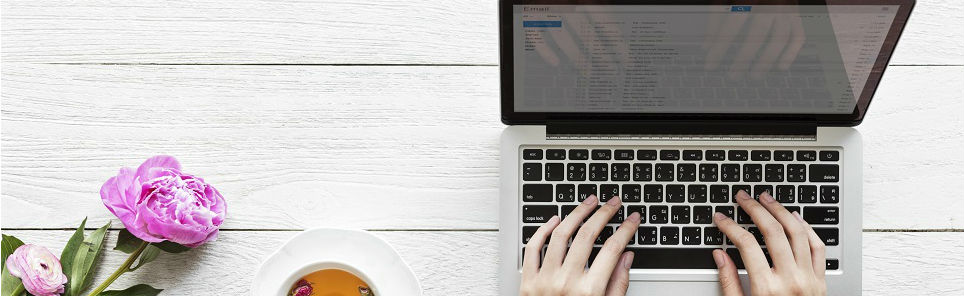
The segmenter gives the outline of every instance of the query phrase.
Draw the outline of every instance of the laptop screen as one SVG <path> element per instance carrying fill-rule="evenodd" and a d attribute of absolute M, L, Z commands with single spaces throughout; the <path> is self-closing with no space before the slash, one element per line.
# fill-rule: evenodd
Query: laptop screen
<path fill-rule="evenodd" d="M 875 5 L 511 5 L 512 108 L 514 112 L 563 114 L 567 113 L 752 114 L 816 114 L 853 115 L 865 90 L 871 95 L 879 78 L 871 80 L 875 67 L 898 13 L 900 5 Z"/>

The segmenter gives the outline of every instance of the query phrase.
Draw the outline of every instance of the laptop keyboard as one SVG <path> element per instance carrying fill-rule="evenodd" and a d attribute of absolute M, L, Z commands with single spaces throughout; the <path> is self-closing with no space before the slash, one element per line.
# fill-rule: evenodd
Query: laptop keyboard
<path fill-rule="evenodd" d="M 757 199 L 762 192 L 769 192 L 790 211 L 797 211 L 811 225 L 827 246 L 837 246 L 839 242 L 841 183 L 841 152 L 839 147 L 804 149 L 721 148 L 717 149 L 623 147 L 574 147 L 565 149 L 554 147 L 522 147 L 521 152 L 520 179 L 522 245 L 526 243 L 540 225 L 555 215 L 564 218 L 590 195 L 597 195 L 602 203 L 614 198 L 621 198 L 624 206 L 611 220 L 598 237 L 590 262 L 605 241 L 631 212 L 641 212 L 643 221 L 626 249 L 636 253 L 632 268 L 669 269 L 716 269 L 710 252 L 725 247 L 740 269 L 744 268 L 738 252 L 713 223 L 713 212 L 720 212 L 734 219 L 756 237 L 766 252 L 761 232 L 753 225 L 749 216 L 736 204 L 735 193 L 742 189 Z M 828 258 L 828 270 L 838 269 L 838 259 Z"/>

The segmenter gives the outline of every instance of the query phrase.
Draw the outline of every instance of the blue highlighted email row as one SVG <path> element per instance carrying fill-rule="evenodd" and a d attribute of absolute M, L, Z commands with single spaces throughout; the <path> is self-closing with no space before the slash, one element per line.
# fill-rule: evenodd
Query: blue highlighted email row
<path fill-rule="evenodd" d="M 561 27 L 562 23 L 561 21 L 523 21 L 523 27 Z"/>

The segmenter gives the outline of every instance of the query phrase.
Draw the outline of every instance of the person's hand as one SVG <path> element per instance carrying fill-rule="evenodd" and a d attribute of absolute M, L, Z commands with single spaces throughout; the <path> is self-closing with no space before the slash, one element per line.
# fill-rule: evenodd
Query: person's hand
<path fill-rule="evenodd" d="M 750 294 L 755 295 L 826 295 L 825 272 L 825 247 L 823 242 L 797 212 L 790 213 L 767 192 L 761 193 L 759 203 L 742 190 L 737 193 L 737 202 L 749 215 L 762 233 L 774 266 L 771 269 L 760 246 L 754 236 L 731 219 L 720 213 L 715 213 L 714 220 L 718 227 L 738 248 L 750 280 Z M 728 296 L 743 295 L 737 269 L 732 259 L 723 250 L 714 250 L 713 256 L 719 270 L 719 276 L 723 294 Z"/>
<path fill-rule="evenodd" d="M 806 36 L 796 5 L 797 0 L 780 0 L 771 2 L 784 10 L 759 14 L 752 12 L 737 12 L 711 15 L 708 21 L 703 47 L 706 52 L 704 68 L 708 70 L 714 70 L 720 67 L 722 63 L 729 63 L 726 73 L 727 79 L 738 80 L 748 75 L 751 80 L 762 80 L 773 67 L 781 71 L 787 71 L 799 53 L 804 44 Z M 731 47 L 736 47 L 736 54 L 727 54 Z M 744 40 L 737 40 L 739 35 L 745 35 Z"/>
<path fill-rule="evenodd" d="M 620 197 L 614 197 L 592 214 L 598 202 L 596 196 L 591 196 L 578 206 L 561 223 L 558 216 L 554 216 L 537 230 L 526 245 L 523 262 L 520 295 L 625 295 L 629 281 L 629 270 L 633 261 L 633 252 L 622 252 L 631 238 L 635 235 L 641 220 L 640 214 L 636 212 L 629 215 L 603 246 L 588 270 L 586 266 L 595 240 L 611 218 L 621 207 Z M 544 259 L 540 259 L 540 253 L 547 237 L 550 241 Z M 571 247 L 566 245 L 575 232 Z M 581 223 L 589 217 L 588 221 Z"/>

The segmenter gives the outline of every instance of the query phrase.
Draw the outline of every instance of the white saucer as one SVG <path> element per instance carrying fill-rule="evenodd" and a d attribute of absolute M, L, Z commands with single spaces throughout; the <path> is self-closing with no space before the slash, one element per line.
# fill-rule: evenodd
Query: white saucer
<path fill-rule="evenodd" d="M 316 270 L 328 268 L 337 268 L 349 271 L 360 277 L 371 286 L 376 295 L 421 295 L 421 289 L 417 279 L 409 267 L 397 253 L 392 246 L 383 240 L 365 231 L 340 229 L 318 228 L 305 231 L 293 237 L 264 261 L 254 279 L 251 294 L 259 296 L 273 295 L 284 296 L 295 282 L 303 276 Z"/>

